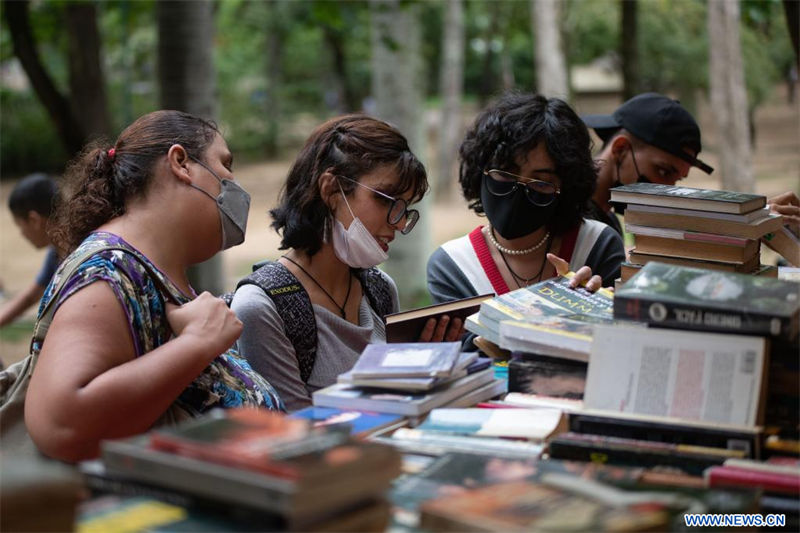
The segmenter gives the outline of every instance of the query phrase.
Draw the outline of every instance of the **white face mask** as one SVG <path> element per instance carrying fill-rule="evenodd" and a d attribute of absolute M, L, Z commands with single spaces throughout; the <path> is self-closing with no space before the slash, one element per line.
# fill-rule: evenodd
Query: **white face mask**
<path fill-rule="evenodd" d="M 382 263 L 388 259 L 388 255 L 359 219 L 353 213 L 343 192 L 342 193 L 345 203 L 354 219 L 347 230 L 339 220 L 334 219 L 333 233 L 333 246 L 336 256 L 343 262 L 353 268 L 370 268 Z"/>

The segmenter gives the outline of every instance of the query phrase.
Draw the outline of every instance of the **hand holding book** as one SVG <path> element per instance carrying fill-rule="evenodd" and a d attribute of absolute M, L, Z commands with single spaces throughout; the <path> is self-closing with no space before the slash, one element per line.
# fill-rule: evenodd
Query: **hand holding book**
<path fill-rule="evenodd" d="M 437 318 L 432 317 L 427 320 L 418 340 L 418 342 L 450 342 L 459 340 L 464 335 L 465 331 L 463 326 L 464 324 L 463 318 L 455 317 L 451 320 L 450 315 L 444 315 Z"/>

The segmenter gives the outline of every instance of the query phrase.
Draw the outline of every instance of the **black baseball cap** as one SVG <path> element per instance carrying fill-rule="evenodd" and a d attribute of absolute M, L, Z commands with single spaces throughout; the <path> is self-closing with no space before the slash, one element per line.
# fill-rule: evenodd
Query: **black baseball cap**
<path fill-rule="evenodd" d="M 686 147 L 698 155 L 701 150 L 701 136 L 699 127 L 690 113 L 678 101 L 657 93 L 642 93 L 623 103 L 612 115 L 586 115 L 581 118 L 588 127 L 593 129 L 605 143 L 617 129 L 623 128 L 647 144 L 654 146 L 676 156 L 709 174 L 713 172 L 713 168 L 686 151 Z"/>

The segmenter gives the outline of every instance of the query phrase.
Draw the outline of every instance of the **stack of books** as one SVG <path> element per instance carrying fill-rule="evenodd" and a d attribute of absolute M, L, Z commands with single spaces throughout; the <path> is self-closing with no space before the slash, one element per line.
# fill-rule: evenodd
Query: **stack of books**
<path fill-rule="evenodd" d="M 314 406 L 402 415 L 408 417 L 421 417 L 436 407 L 449 406 L 468 407 L 506 392 L 506 382 L 495 378 L 488 358 L 479 358 L 476 352 L 462 354 L 460 342 L 443 342 L 439 343 L 407 343 L 373 344 L 368 345 L 351 371 L 340 375 L 336 384 L 314 392 L 312 397 Z"/>
<path fill-rule="evenodd" d="M 782 231 L 782 217 L 770 213 L 766 207 L 766 197 L 753 194 L 653 184 L 637 183 L 613 189 L 611 193 L 611 203 L 627 204 L 625 212 L 625 230 L 635 236 L 635 248 L 630 251 L 628 262 L 623 263 L 620 281 L 624 283 L 646 264 L 652 261 L 716 270 L 773 276 L 778 275 L 775 268 L 760 265 L 760 239 L 771 233 Z"/>
<path fill-rule="evenodd" d="M 566 276 L 547 280 L 483 301 L 477 314 L 467 318 L 466 329 L 511 352 L 512 358 L 508 365 L 509 391 L 579 399 L 582 395 L 595 325 L 613 322 L 613 293 L 603 288 L 593 294 L 581 287 L 573 288 L 568 286 L 574 274 L 569 272 Z"/>
<path fill-rule="evenodd" d="M 418 474 L 405 477 L 396 484 L 391 495 L 392 503 L 400 509 L 403 525 L 434 531 L 669 531 L 684 529 L 683 513 L 746 513 L 758 511 L 758 493 L 753 490 L 736 491 L 704 489 L 702 478 L 652 471 L 642 468 L 626 468 L 555 460 L 513 459 L 500 456 L 481 456 L 462 454 L 445 454 Z"/>
<path fill-rule="evenodd" d="M 351 439 L 349 428 L 336 425 L 313 428 L 310 422 L 263 410 L 234 409 L 214 412 L 209 416 L 158 430 L 137 438 L 103 442 L 101 451 L 103 469 L 87 472 L 89 485 L 97 490 L 119 492 L 129 495 L 150 496 L 186 507 L 221 514 L 256 524 L 263 529 L 276 528 L 294 530 L 325 529 L 326 524 L 336 524 L 345 515 L 355 520 L 353 513 L 372 522 L 382 509 L 385 525 L 388 512 L 382 496 L 400 470 L 400 457 L 393 447 Z"/>

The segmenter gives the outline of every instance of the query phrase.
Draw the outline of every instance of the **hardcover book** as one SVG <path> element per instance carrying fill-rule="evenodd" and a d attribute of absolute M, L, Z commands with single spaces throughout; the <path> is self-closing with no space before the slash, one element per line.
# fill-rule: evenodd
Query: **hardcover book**
<path fill-rule="evenodd" d="M 701 211 L 630 204 L 625 212 L 626 229 L 628 225 L 635 225 L 662 228 L 669 228 L 681 231 L 693 231 L 735 236 L 750 239 L 757 239 L 768 233 L 779 230 L 783 224 L 781 215 L 770 214 L 767 208 L 740 215 L 705 211 Z"/>
<path fill-rule="evenodd" d="M 439 378 L 446 377 L 450 375 L 459 357 L 461 346 L 461 342 L 436 342 L 432 343 L 412 343 L 368 344 L 351 371 L 352 379 L 371 378 L 389 378 L 424 377 Z"/>
<path fill-rule="evenodd" d="M 636 183 L 611 189 L 611 203 L 642 204 L 654 206 L 674 207 L 704 211 L 713 211 L 725 213 L 747 213 L 765 207 L 766 203 L 766 196 L 738 192 L 684 187 L 647 183 Z"/>
<path fill-rule="evenodd" d="M 766 363 L 768 359 L 767 342 L 764 338 L 635 327 L 600 325 L 596 330 L 587 377 L 584 401 L 587 408 L 742 425 L 756 425 L 763 421 L 765 402 Z"/>
<path fill-rule="evenodd" d="M 386 338 L 388 343 L 397 343 L 402 342 L 406 343 L 417 342 L 426 323 L 431 318 L 439 319 L 446 315 L 452 320 L 457 318 L 463 321 L 470 315 L 477 312 L 482 301 L 495 295 L 490 293 L 473 297 L 466 298 L 387 315 L 384 318 L 386 329 Z"/>
<path fill-rule="evenodd" d="M 614 318 L 647 322 L 660 327 L 734 333 L 748 335 L 767 335 L 796 342 L 800 317 L 800 284 L 769 277 L 715 271 L 651 262 L 646 265 L 615 294 L 614 305 Z"/>

